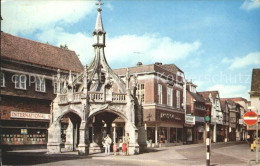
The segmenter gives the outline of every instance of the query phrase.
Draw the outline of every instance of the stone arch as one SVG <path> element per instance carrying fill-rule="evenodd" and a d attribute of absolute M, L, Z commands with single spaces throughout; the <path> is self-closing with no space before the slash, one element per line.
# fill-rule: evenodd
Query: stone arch
<path fill-rule="evenodd" d="M 72 113 L 76 114 L 82 121 L 82 115 L 80 115 L 78 111 L 76 111 L 73 109 L 67 109 L 67 110 L 62 112 L 60 115 L 61 116 L 57 116 L 59 117 L 55 120 L 58 122 L 60 122 L 60 120 L 61 120 L 63 116 L 71 112 Z"/>
<path fill-rule="evenodd" d="M 101 109 L 92 113 L 88 116 L 88 121 L 94 117 L 94 116 L 104 112 L 108 112 L 113 113 L 117 115 L 122 118 L 124 118 L 122 119 L 126 122 L 128 122 L 128 118 L 122 113 L 114 109 L 108 108 L 104 109 Z"/>

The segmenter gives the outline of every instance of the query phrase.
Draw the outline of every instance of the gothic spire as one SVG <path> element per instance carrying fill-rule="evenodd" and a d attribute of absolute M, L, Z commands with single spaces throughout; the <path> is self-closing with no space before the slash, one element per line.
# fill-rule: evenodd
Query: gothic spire
<path fill-rule="evenodd" d="M 101 32 L 105 33 L 103 26 L 101 14 L 102 8 L 101 10 L 101 5 L 105 4 L 100 2 L 102 1 L 100 0 L 97 1 L 99 2 L 95 4 L 98 5 L 97 12 L 98 10 L 98 15 L 97 16 L 95 28 L 94 33 L 97 32 L 95 33 Z"/>

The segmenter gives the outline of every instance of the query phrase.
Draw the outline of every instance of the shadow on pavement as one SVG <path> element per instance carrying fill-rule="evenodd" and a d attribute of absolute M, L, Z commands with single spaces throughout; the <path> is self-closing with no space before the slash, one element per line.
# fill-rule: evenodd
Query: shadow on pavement
<path fill-rule="evenodd" d="M 44 152 L 15 152 L 10 151 L 12 152 L 7 152 L 3 153 L 3 165 L 28 165 L 41 164 L 53 162 L 68 160 L 82 159 L 91 158 L 87 156 L 79 156 L 75 154 L 67 154 L 63 153 L 59 154 L 53 154 L 51 155 Z"/>

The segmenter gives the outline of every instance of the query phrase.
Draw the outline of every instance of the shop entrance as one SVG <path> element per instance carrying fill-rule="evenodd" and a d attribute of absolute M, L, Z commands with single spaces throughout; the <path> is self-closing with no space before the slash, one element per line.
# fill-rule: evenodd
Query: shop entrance
<path fill-rule="evenodd" d="M 61 125 L 61 141 L 65 148 L 70 151 L 74 151 L 77 149 L 79 142 L 79 128 L 81 123 L 81 119 L 77 114 L 72 112 L 69 112 L 63 116 L 60 121 Z"/>

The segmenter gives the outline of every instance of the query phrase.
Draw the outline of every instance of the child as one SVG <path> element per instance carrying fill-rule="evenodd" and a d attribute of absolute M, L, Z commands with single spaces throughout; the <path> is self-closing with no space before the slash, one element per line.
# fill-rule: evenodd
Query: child
<path fill-rule="evenodd" d="M 118 149 L 120 154 L 122 154 L 122 150 L 123 142 L 121 138 L 119 141 Z"/>

